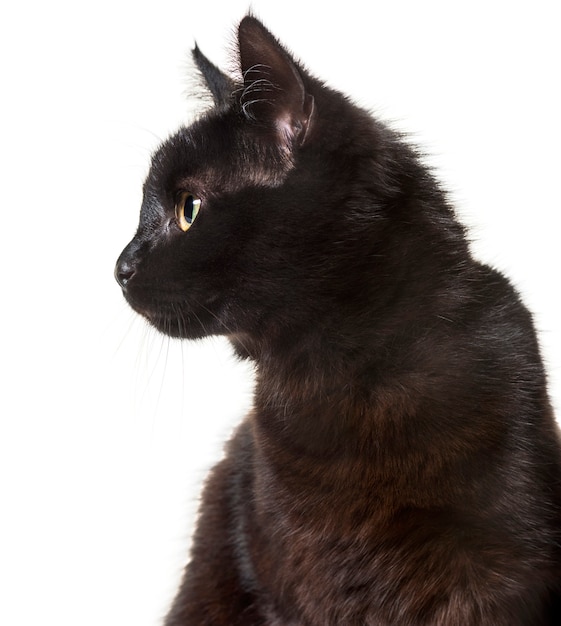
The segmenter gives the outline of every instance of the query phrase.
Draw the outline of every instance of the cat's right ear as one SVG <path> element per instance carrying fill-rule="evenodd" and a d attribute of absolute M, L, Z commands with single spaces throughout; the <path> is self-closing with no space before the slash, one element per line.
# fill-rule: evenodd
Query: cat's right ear
<path fill-rule="evenodd" d="M 220 108 L 226 107 L 230 104 L 235 87 L 234 82 L 210 61 L 200 50 L 196 44 L 192 54 L 194 60 L 205 83 L 212 95 L 215 105 Z"/>
<path fill-rule="evenodd" d="M 246 118 L 275 132 L 277 139 L 284 149 L 290 150 L 296 146 L 304 143 L 310 131 L 315 110 L 313 97 L 306 89 L 300 68 L 288 52 L 263 25 L 260 21 L 248 14 L 239 24 L 239 44 L 240 64 L 244 82 L 244 87 L 240 99 L 241 106 Z"/>

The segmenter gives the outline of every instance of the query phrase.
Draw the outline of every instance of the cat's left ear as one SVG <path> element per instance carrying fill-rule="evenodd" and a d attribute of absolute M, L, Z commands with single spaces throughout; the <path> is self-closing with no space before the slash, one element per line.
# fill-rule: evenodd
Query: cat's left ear
<path fill-rule="evenodd" d="M 278 139 L 285 148 L 291 149 L 304 143 L 309 134 L 314 114 L 314 98 L 306 90 L 299 68 L 288 53 L 265 27 L 255 17 L 247 16 L 241 22 L 239 28 L 239 45 L 240 61 L 244 84 L 241 100 L 242 110 L 248 119 L 275 131 Z"/>
<path fill-rule="evenodd" d="M 235 89 L 234 82 L 211 62 L 200 50 L 196 44 L 192 54 L 193 58 L 206 85 L 212 94 L 214 102 L 217 107 L 225 107 L 230 104 Z"/>

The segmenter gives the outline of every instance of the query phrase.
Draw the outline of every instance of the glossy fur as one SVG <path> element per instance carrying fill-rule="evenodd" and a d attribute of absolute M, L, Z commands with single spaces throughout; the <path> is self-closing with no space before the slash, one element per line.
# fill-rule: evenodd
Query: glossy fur
<path fill-rule="evenodd" d="M 130 305 L 163 333 L 187 339 L 218 333 L 229 337 L 240 356 L 255 360 L 257 379 L 254 407 L 228 445 L 225 458 L 208 477 L 190 561 L 165 626 L 552 626 L 561 624 L 561 451 L 531 317 L 504 276 L 472 259 L 463 230 L 440 187 L 412 149 L 399 136 L 308 74 L 255 18 L 247 16 L 239 26 L 239 77 L 226 77 L 196 49 L 193 56 L 214 100 L 214 107 L 188 128 L 182 128 L 156 151 L 146 182 L 138 232 L 119 258 L 115 274 Z M 187 233 L 179 229 L 174 214 L 175 198 L 184 190 L 201 199 L 201 212 Z"/>

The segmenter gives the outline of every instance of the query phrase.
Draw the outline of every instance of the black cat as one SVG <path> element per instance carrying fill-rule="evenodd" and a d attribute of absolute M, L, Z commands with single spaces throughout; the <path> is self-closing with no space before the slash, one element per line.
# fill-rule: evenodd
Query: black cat
<path fill-rule="evenodd" d="M 225 334 L 241 356 L 255 360 L 257 379 L 254 407 L 229 444 L 225 458 L 212 472 L 207 482 L 191 557 L 181 588 L 166 622 L 167 626 L 551 626 L 561 624 L 561 450 L 531 317 L 504 276 L 472 259 L 464 234 L 444 193 L 410 146 L 396 134 L 307 73 L 254 17 L 248 16 L 239 25 L 240 80 L 227 77 L 195 49 L 194 56 L 214 100 L 214 108 L 166 141 L 155 153 L 145 187 L 138 231 L 117 262 L 116 276 L 130 305 L 164 334 L 185 338 Z"/>

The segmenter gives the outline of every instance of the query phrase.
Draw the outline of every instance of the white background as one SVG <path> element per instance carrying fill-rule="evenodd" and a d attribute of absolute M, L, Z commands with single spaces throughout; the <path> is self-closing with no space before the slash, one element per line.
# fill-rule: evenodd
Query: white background
<path fill-rule="evenodd" d="M 154 626 L 160 623 L 175 589 L 184 564 L 200 481 L 220 452 L 220 443 L 250 404 L 251 371 L 233 360 L 224 342 L 216 340 L 195 344 L 170 342 L 151 331 L 129 311 L 112 276 L 115 259 L 134 232 L 150 151 L 181 123 L 190 119 L 198 104 L 189 98 L 190 51 L 195 39 L 206 54 L 220 64 L 228 62 L 234 25 L 247 9 L 247 1 L 108 1 L 81 3 L 53 0 L 4 4 L 0 18 L 0 224 L 1 311 L 0 478 L 0 623 L 8 625 Z M 558 410 L 561 406 L 561 308 L 558 295 L 560 124 L 558 3 L 554 1 L 384 2 L 305 3 L 300 0 L 253 1 L 253 9 L 315 73 L 412 135 L 430 155 L 465 220 L 471 225 L 475 253 L 511 275 L 535 314 L 551 376 L 551 392 Z"/>

